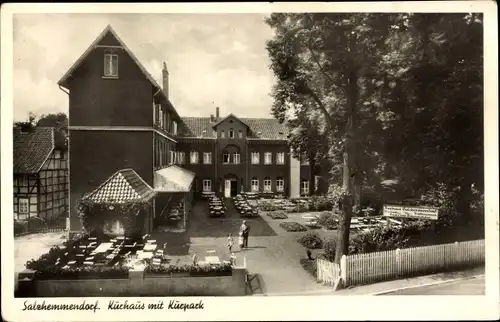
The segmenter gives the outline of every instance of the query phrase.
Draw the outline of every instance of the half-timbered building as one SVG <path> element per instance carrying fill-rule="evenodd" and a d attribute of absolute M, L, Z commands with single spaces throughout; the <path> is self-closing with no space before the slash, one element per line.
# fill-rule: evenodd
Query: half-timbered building
<path fill-rule="evenodd" d="M 66 148 L 56 145 L 56 130 L 51 127 L 20 128 L 16 127 L 13 134 L 13 153 L 14 195 L 13 201 L 14 211 L 14 219 L 22 221 L 28 221 L 32 218 L 37 218 L 47 223 L 54 222 L 65 224 L 65 219 L 68 215 L 68 167 L 67 162 L 68 156 Z"/>

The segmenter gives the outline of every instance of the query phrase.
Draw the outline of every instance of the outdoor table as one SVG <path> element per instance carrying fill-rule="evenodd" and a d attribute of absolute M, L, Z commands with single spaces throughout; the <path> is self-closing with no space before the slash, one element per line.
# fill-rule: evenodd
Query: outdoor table
<path fill-rule="evenodd" d="M 88 240 L 91 241 L 96 241 L 97 239 L 97 237 L 89 237 Z"/>
<path fill-rule="evenodd" d="M 111 243 L 101 243 L 94 251 L 94 252 L 99 253 L 104 253 L 109 249 L 111 248 L 113 244 Z"/>
<path fill-rule="evenodd" d="M 93 265 L 94 263 L 90 261 L 84 261 L 83 264 L 86 265 Z"/>
<path fill-rule="evenodd" d="M 66 264 L 71 265 L 72 265 L 76 264 L 76 261 L 70 261 Z"/>
<path fill-rule="evenodd" d="M 89 256 L 91 257 L 88 257 L 84 260 L 89 261 L 94 260 L 94 256 Z"/>
<path fill-rule="evenodd" d="M 156 243 L 156 240 L 147 240 L 147 244 L 151 244 Z"/>
<path fill-rule="evenodd" d="M 143 250 L 147 252 L 148 251 L 152 251 L 156 250 L 157 246 L 158 245 L 152 244 L 149 244 L 145 245 Z"/>
<path fill-rule="evenodd" d="M 81 249 L 85 249 L 88 247 L 84 245 L 80 245 L 79 248 Z"/>
<path fill-rule="evenodd" d="M 116 240 L 120 240 L 121 241 L 125 239 L 125 237 L 123 236 L 120 236 L 116 237 Z"/>
<path fill-rule="evenodd" d="M 220 260 L 218 256 L 206 256 L 205 258 L 205 262 L 209 263 L 210 264 L 220 264 Z"/>

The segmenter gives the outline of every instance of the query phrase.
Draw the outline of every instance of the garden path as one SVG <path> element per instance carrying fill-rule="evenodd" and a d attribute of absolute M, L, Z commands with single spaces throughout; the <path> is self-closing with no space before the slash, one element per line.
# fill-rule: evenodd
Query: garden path
<path fill-rule="evenodd" d="M 188 234 L 190 238 L 190 253 L 195 252 L 203 256 L 207 250 L 214 249 L 221 259 L 225 259 L 228 255 L 227 244 L 227 233 L 232 233 L 234 237 L 237 264 L 242 263 L 245 256 L 250 278 L 250 286 L 254 295 L 261 295 L 287 293 L 297 293 L 317 291 L 324 291 L 327 287 L 317 283 L 302 267 L 299 262 L 300 258 L 306 256 L 306 250 L 296 240 L 297 236 L 303 233 L 290 233 L 285 231 L 279 226 L 279 222 L 264 215 L 254 219 L 247 219 L 251 228 L 249 243 L 249 248 L 240 251 L 237 245 L 237 234 L 243 219 L 239 215 L 234 208 L 231 201 L 226 201 L 227 210 L 225 218 L 208 218 L 205 202 L 199 202 L 195 203 L 190 219 L 190 225 L 188 229 Z"/>

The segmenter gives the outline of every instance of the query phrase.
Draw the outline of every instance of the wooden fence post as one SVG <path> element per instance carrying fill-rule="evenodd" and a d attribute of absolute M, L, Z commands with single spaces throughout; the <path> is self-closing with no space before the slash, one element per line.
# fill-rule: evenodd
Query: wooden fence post
<path fill-rule="evenodd" d="M 395 251 L 396 259 L 396 275 L 398 278 L 402 275 L 401 264 L 402 261 L 401 256 L 401 249 L 397 248 Z"/>
<path fill-rule="evenodd" d="M 339 266 L 340 272 L 340 276 L 338 286 L 340 288 L 347 287 L 348 285 L 348 281 L 347 277 L 348 273 L 347 262 L 347 256 L 345 255 L 343 255 L 340 261 L 340 268 Z"/>

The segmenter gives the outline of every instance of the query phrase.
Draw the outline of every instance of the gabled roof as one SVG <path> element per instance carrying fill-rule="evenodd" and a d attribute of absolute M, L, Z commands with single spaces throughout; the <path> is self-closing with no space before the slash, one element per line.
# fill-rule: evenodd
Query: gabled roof
<path fill-rule="evenodd" d="M 84 60 L 92 51 L 99 42 L 109 33 L 118 41 L 123 48 L 130 56 L 149 81 L 156 87 L 162 89 L 159 85 L 151 75 L 140 62 L 137 58 L 133 53 L 118 36 L 112 27 L 109 24 L 94 41 L 89 47 L 78 59 L 70 68 L 59 81 L 58 85 L 64 86 L 67 80 L 71 75 L 71 74 Z"/>
<path fill-rule="evenodd" d="M 46 161 L 50 156 L 55 147 L 54 138 L 54 128 L 50 127 L 35 127 L 31 132 L 22 132 L 21 129 L 14 128 L 13 137 L 13 170 L 14 174 L 33 174 L 38 173 Z"/>
<path fill-rule="evenodd" d="M 215 127 L 220 124 L 227 120 L 228 119 L 232 117 L 233 118 L 237 120 L 243 124 L 248 128 L 249 126 L 243 121 L 233 114 L 231 112 L 230 114 L 213 124 L 213 127 Z"/>
<path fill-rule="evenodd" d="M 193 183 L 195 177 L 195 173 L 175 165 L 155 171 L 154 176 L 154 187 L 155 191 L 160 192 L 189 192 Z"/>
<path fill-rule="evenodd" d="M 277 119 L 271 118 L 237 118 L 248 126 L 249 130 L 249 139 L 274 140 L 287 140 L 288 130 L 285 124 L 281 124 Z M 213 131 L 213 126 L 214 124 L 209 117 L 182 117 L 182 122 L 178 137 L 215 138 Z"/>
<path fill-rule="evenodd" d="M 87 200 L 99 204 L 117 204 L 132 203 L 136 202 L 139 203 L 148 201 L 156 195 L 155 191 L 132 169 L 123 169 L 116 172 L 97 188 L 93 191 L 85 196 L 84 196 L 83 200 Z"/>

